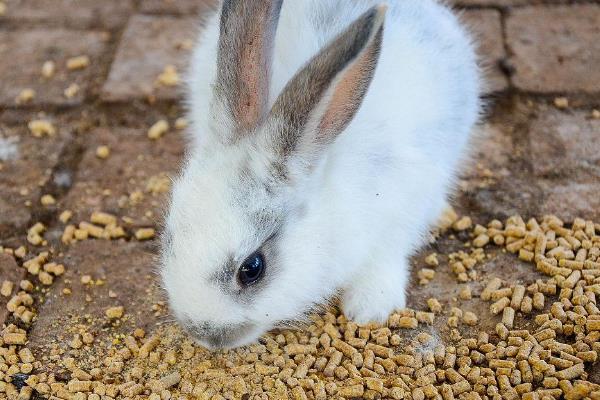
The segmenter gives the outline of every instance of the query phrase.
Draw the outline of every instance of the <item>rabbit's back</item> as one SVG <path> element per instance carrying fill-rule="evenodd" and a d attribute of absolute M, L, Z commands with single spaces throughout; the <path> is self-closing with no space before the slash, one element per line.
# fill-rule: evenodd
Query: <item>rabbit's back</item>
<path fill-rule="evenodd" d="M 315 232 L 316 237 L 331 238 L 331 263 L 349 263 L 373 250 L 372 237 L 380 238 L 380 247 L 405 245 L 407 252 L 420 243 L 419 239 L 440 214 L 467 146 L 471 130 L 479 115 L 479 90 L 478 69 L 471 41 L 455 15 L 434 0 L 389 0 L 382 49 L 375 75 L 361 107 L 352 122 L 336 140 L 322 165 L 322 174 L 306 192 L 312 193 L 307 220 L 298 226 L 290 241 L 301 241 L 305 231 Z M 275 100 L 285 85 L 300 67 L 363 12 L 378 1 L 332 0 L 285 1 L 275 45 L 271 101 Z M 339 260 L 346 253 L 349 260 Z"/>

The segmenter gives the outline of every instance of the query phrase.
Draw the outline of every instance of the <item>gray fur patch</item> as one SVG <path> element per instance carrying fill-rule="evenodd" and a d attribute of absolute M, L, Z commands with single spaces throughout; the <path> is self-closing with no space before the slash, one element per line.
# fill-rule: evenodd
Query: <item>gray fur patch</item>
<path fill-rule="evenodd" d="M 276 278 L 278 272 L 276 267 L 278 258 L 277 241 L 277 234 L 273 234 L 255 251 L 248 255 L 248 257 L 258 251 L 262 252 L 265 262 L 265 274 L 262 279 L 249 286 L 242 287 L 237 279 L 237 274 L 240 266 L 245 260 L 240 263 L 236 263 L 233 258 L 229 258 L 224 264 L 221 269 L 212 276 L 210 280 L 219 287 L 220 290 L 228 295 L 240 304 L 246 305 L 250 305 L 255 297 L 260 292 Z"/>
<path fill-rule="evenodd" d="M 308 121 L 312 112 L 318 104 L 337 76 L 341 73 L 364 52 L 373 34 L 373 30 L 377 25 L 378 11 L 374 6 L 360 17 L 310 61 L 306 66 L 295 75 L 285 88 L 273 106 L 272 115 L 277 119 L 283 120 L 274 142 L 275 150 L 284 158 L 294 152 L 304 128 Z M 341 125 L 342 129 L 349 123 L 355 112 L 359 107 L 373 75 L 381 47 L 383 27 L 380 26 L 368 51 L 368 55 L 372 60 L 362 80 L 356 90 L 356 99 L 351 99 L 353 108 L 349 114 L 348 120 Z M 314 138 L 326 143 L 333 140 L 339 129 L 333 135 Z"/>
<path fill-rule="evenodd" d="M 277 25 L 282 4 L 282 0 L 225 0 L 221 12 L 218 58 L 217 81 L 215 87 L 216 100 L 225 104 L 236 130 L 235 134 L 239 136 L 247 133 L 257 126 L 267 114 L 267 106 L 273 45 Z"/>
<path fill-rule="evenodd" d="M 215 325 L 209 322 L 195 322 L 187 319 L 183 324 L 187 331 L 198 340 L 206 343 L 213 348 L 220 348 L 230 346 L 240 339 L 246 336 L 253 329 L 254 325 L 250 322 L 237 324 L 230 324 L 221 326 Z"/>

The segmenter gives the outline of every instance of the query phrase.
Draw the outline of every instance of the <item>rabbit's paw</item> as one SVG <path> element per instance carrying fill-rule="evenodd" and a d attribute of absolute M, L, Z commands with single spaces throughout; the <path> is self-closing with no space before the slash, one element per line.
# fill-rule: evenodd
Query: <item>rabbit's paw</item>
<path fill-rule="evenodd" d="M 359 324 L 364 324 L 372 322 L 384 323 L 394 310 L 404 308 L 406 304 L 406 295 L 403 286 L 393 288 L 382 282 L 381 286 L 377 285 L 359 284 L 347 288 L 344 292 L 342 298 L 342 308 L 346 316 L 350 319 Z"/>

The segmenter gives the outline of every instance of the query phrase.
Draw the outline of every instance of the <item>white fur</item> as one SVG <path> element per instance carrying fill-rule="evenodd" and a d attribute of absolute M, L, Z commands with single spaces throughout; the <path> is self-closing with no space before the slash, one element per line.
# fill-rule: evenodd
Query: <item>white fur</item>
<path fill-rule="evenodd" d="M 0 162 L 10 161 L 19 157 L 18 137 L 9 137 L 5 138 L 0 136 Z"/>
<path fill-rule="evenodd" d="M 392 310 L 405 307 L 405 291 L 409 277 L 408 257 L 419 245 L 441 212 L 479 112 L 479 73 L 470 39 L 450 10 L 432 0 L 388 0 L 382 51 L 372 84 L 354 120 L 327 150 L 313 173 L 294 187 L 280 191 L 275 200 L 259 190 L 253 191 L 244 210 L 231 206 L 231 199 L 240 193 L 236 186 L 240 164 L 249 158 L 254 176 L 267 179 L 267 159 L 262 135 L 228 146 L 219 143 L 219 134 L 228 124 L 210 104 L 216 72 L 216 56 L 219 26 L 217 14 L 208 21 L 196 49 L 189 75 L 189 100 L 192 146 L 182 177 L 176 180 L 166 230 L 172 238 L 172 248 L 163 255 L 163 280 L 176 316 L 223 326 L 252 321 L 256 328 L 231 346 L 248 343 L 281 321 L 300 318 L 304 312 L 341 291 L 343 311 L 358 322 L 384 321 Z M 271 106 L 289 79 L 328 42 L 377 1 L 373 0 L 285 0 L 276 36 L 269 102 Z M 276 208 L 286 213 L 286 221 L 278 236 L 279 260 L 267 260 L 267 274 L 275 270 L 277 279 L 244 306 L 206 282 L 230 254 L 240 263 L 263 243 L 265 233 L 248 223 L 244 215 L 265 208 Z"/>

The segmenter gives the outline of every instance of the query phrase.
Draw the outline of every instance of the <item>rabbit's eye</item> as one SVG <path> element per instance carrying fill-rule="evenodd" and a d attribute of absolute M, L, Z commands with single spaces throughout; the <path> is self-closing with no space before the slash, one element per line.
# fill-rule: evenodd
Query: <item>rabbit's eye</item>
<path fill-rule="evenodd" d="M 265 264 L 264 257 L 260 251 L 257 251 L 247 258 L 241 265 L 238 272 L 238 278 L 240 283 L 244 286 L 248 286 L 253 284 L 260 280 L 264 276 Z"/>

